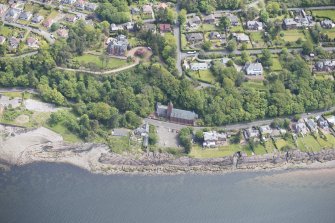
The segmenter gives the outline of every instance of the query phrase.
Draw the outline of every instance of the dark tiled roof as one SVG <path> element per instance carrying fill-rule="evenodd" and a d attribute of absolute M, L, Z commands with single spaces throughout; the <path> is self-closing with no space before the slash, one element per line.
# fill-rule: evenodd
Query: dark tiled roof
<path fill-rule="evenodd" d="M 171 115 L 171 117 L 176 118 L 187 120 L 193 120 L 199 117 L 198 116 L 196 113 L 189 111 L 178 109 L 173 109 Z"/>

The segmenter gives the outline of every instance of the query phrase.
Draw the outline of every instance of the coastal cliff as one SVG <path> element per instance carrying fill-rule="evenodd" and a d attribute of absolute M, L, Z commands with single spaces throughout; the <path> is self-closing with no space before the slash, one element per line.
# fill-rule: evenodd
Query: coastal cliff
<path fill-rule="evenodd" d="M 64 143 L 61 136 L 45 128 L 40 128 L 29 131 L 25 131 L 2 126 L 2 131 L 7 133 L 1 140 L 0 151 L 1 163 L 7 166 L 14 165 L 23 165 L 35 162 L 52 162 L 69 163 L 78 166 L 94 173 L 115 174 L 123 173 L 156 174 L 200 173 L 222 173 L 236 171 L 271 169 L 282 169 L 304 167 L 325 167 L 328 161 L 335 160 L 335 149 L 327 149 L 312 153 L 303 152 L 296 150 L 263 155 L 247 156 L 243 156 L 236 154 L 220 158 L 202 159 L 187 157 L 176 157 L 167 153 L 154 153 L 154 152 L 134 154 L 118 154 L 111 152 L 106 145 L 92 143 L 70 144 Z"/>

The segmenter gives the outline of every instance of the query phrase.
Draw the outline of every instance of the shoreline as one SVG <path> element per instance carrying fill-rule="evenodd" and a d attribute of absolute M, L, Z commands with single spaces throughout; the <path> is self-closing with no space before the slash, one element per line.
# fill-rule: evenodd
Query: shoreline
<path fill-rule="evenodd" d="M 0 139 L 0 169 L 6 170 L 12 166 L 22 166 L 28 164 L 39 162 L 62 163 L 70 164 L 86 170 L 92 173 L 108 175 L 173 175 L 188 174 L 205 175 L 222 174 L 240 172 L 264 172 L 288 170 L 328 169 L 335 168 L 335 149 L 322 150 L 315 153 L 307 153 L 296 150 L 290 151 L 286 153 L 281 153 L 240 157 L 230 156 L 219 158 L 203 159 L 191 158 L 186 156 L 178 157 L 165 153 L 158 153 L 126 154 L 122 155 L 111 152 L 107 145 L 91 143 L 71 144 L 64 143 L 61 136 L 43 127 L 29 131 L 15 130 L 14 127 L 5 127 L 0 127 L 10 132 L 6 139 Z"/>

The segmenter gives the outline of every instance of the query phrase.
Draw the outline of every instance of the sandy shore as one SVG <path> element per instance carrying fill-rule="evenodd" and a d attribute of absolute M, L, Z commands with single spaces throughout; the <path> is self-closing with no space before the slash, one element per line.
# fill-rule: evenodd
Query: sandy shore
<path fill-rule="evenodd" d="M 1 139 L 0 140 L 0 163 L 8 165 L 23 165 L 35 162 L 49 162 L 66 163 L 74 165 L 94 173 L 113 174 L 144 174 L 148 175 L 163 174 L 181 174 L 185 173 L 204 174 L 220 174 L 239 171 L 261 171 L 295 169 L 320 169 L 335 168 L 335 150 L 326 150 L 316 154 L 309 154 L 295 151 L 289 154 L 268 154 L 263 156 L 243 157 L 238 159 L 237 164 L 232 157 L 227 157 L 212 159 L 197 159 L 186 157 L 175 158 L 170 154 L 156 153 L 132 154 L 120 155 L 111 152 L 108 147 L 102 144 L 85 143 L 83 144 L 65 144 L 61 136 L 50 130 L 42 127 L 34 130 L 28 131 L 18 128 L 0 126 Z"/>

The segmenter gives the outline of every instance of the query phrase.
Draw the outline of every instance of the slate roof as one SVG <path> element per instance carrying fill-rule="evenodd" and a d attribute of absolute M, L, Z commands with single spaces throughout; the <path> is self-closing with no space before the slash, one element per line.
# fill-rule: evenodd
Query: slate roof
<path fill-rule="evenodd" d="M 187 120 L 193 120 L 198 118 L 198 115 L 194 112 L 178 109 L 173 108 L 173 109 L 171 113 L 171 117 L 176 118 Z"/>

